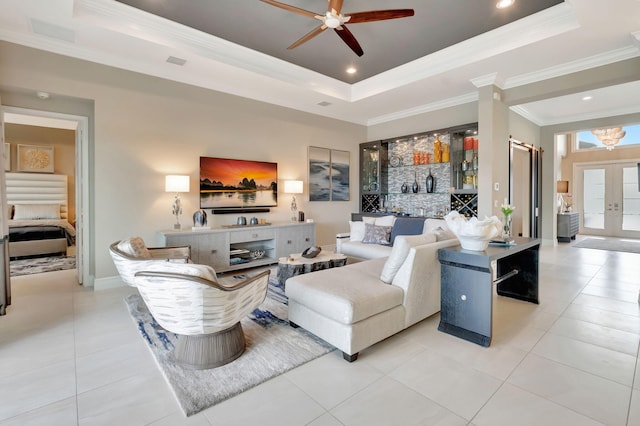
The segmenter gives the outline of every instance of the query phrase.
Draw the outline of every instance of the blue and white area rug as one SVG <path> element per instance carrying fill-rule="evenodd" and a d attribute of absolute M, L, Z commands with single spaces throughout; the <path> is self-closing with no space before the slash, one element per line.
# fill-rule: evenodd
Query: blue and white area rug
<path fill-rule="evenodd" d="M 141 334 L 149 346 L 161 370 L 186 416 L 190 416 L 281 374 L 331 351 L 333 347 L 302 329 L 290 327 L 287 317 L 287 299 L 281 286 L 271 278 L 267 297 L 263 304 L 248 317 L 241 321 L 247 343 L 246 350 L 238 359 L 224 366 L 207 370 L 193 370 L 181 367 L 173 361 L 171 352 L 177 339 L 176 335 L 165 330 L 156 323 L 139 294 L 128 295 L 125 299 L 130 312 Z"/>

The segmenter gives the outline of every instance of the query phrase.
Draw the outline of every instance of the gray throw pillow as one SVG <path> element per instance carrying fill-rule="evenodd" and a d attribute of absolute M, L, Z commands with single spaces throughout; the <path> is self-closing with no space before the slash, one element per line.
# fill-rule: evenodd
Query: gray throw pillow
<path fill-rule="evenodd" d="M 390 237 L 392 226 L 378 226 L 365 223 L 365 233 L 364 237 L 362 241 L 364 243 L 373 244 L 390 245 Z"/>

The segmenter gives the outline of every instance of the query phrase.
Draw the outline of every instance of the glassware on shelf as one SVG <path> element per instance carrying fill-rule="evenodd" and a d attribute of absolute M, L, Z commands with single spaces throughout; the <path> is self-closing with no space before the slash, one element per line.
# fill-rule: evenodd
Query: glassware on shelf
<path fill-rule="evenodd" d="M 450 161 L 450 149 L 449 144 L 444 144 L 443 149 L 442 158 L 442 162 L 444 162 L 446 163 Z"/>
<path fill-rule="evenodd" d="M 412 186 L 412 192 L 414 193 L 418 193 L 419 189 L 419 186 L 417 180 L 417 172 L 415 172 L 415 177 L 414 182 Z"/>
<path fill-rule="evenodd" d="M 431 172 L 431 169 L 429 169 L 429 171 L 428 175 L 426 179 L 426 189 L 427 193 L 433 193 L 435 188 L 435 180 Z"/>
<path fill-rule="evenodd" d="M 436 136 L 436 140 L 434 141 L 434 145 L 433 162 L 435 163 L 439 163 L 443 161 L 442 158 L 442 143 L 439 138 L 439 136 Z"/>

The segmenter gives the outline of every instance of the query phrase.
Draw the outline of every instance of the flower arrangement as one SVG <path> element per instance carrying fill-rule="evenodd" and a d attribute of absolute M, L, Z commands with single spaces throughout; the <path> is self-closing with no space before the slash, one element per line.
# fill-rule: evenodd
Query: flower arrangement
<path fill-rule="evenodd" d="M 501 210 L 505 218 L 511 215 L 515 209 L 516 207 L 507 203 L 507 199 L 505 197 L 505 200 L 501 207 Z"/>
<path fill-rule="evenodd" d="M 514 210 L 515 210 L 515 206 L 508 204 L 506 197 L 501 207 L 501 210 L 503 214 L 503 221 L 502 238 L 506 241 L 511 239 L 511 216 Z"/>

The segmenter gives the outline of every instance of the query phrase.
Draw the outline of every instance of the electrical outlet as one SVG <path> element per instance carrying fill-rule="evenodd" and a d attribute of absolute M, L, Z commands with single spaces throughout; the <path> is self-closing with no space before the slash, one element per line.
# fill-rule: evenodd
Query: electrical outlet
<path fill-rule="evenodd" d="M 499 191 L 500 187 L 500 186 L 499 182 L 495 182 L 494 185 L 494 191 L 497 191 L 495 192 Z"/>

